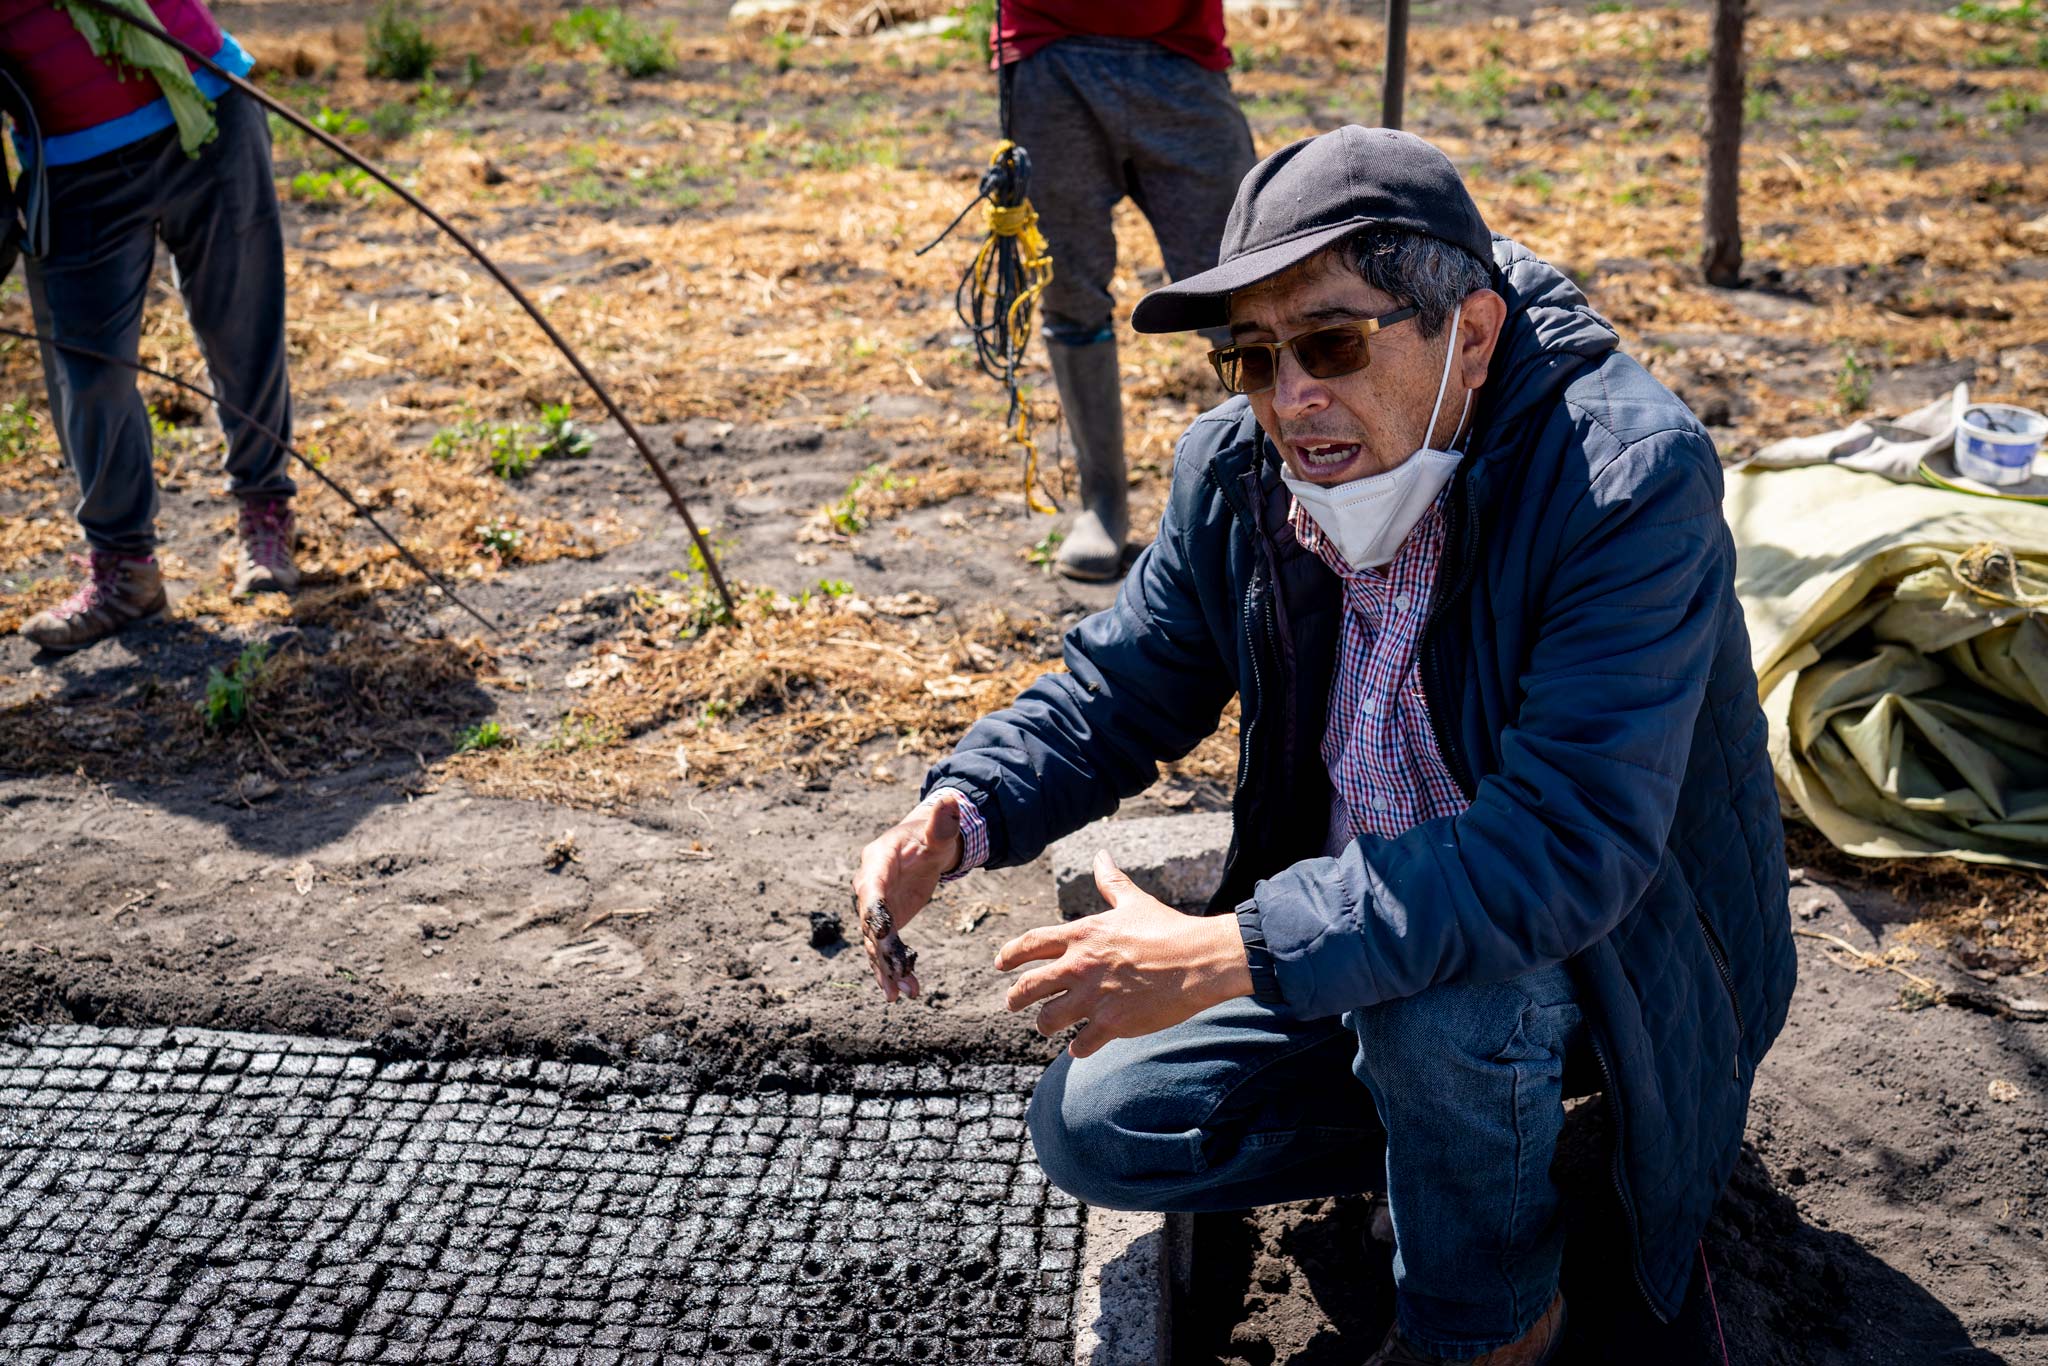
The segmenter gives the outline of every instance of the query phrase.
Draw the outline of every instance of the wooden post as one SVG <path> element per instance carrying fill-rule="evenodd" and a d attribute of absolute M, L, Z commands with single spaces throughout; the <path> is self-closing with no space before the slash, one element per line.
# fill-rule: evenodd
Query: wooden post
<path fill-rule="evenodd" d="M 1382 127 L 1399 130 L 1403 125 L 1409 0 L 1387 0 L 1386 43 L 1382 98 Z"/>
<path fill-rule="evenodd" d="M 1709 285 L 1732 288 L 1740 282 L 1743 261 L 1741 236 L 1739 178 L 1745 81 L 1743 52 L 1746 0 L 1715 0 L 1710 49 L 1703 248 L 1700 267 Z"/>

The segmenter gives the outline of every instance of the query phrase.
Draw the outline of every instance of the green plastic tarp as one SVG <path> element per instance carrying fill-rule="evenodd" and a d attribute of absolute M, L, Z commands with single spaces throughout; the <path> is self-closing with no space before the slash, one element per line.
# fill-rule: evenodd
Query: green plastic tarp
<path fill-rule="evenodd" d="M 1881 480 L 1826 465 L 1800 469 L 1730 472 L 1725 510 L 1737 545 L 1737 590 L 1749 629 L 1779 787 L 1789 815 L 1805 818 L 1839 849 L 1870 858 L 1947 855 L 1976 861 L 2048 867 L 2048 507 Z"/>

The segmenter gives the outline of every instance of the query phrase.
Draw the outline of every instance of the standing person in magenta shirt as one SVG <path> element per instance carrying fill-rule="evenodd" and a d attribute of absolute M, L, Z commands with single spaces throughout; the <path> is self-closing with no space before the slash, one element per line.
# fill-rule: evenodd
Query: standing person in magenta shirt
<path fill-rule="evenodd" d="M 89 11 L 67 12 L 49 0 L 0 0 L 0 55 L 21 75 L 42 131 L 49 211 L 49 248 L 25 263 L 36 330 L 74 345 L 134 360 L 158 238 L 169 248 L 185 307 L 217 394 L 289 442 L 282 240 L 265 113 L 210 72 L 193 68 L 172 49 Z M 22 634 L 46 650 L 75 651 L 162 612 L 167 602 L 155 553 L 157 507 L 149 418 L 132 372 L 45 344 L 41 353 L 54 425 L 82 490 L 76 514 L 90 549 L 84 581 L 72 598 L 24 622 Z M 250 423 L 223 409 L 227 484 L 240 503 L 236 592 L 293 591 L 299 578 L 290 550 L 294 526 L 286 449 Z M 158 25 L 229 71 L 246 75 L 253 61 L 198 0 L 149 0 Z"/>
<path fill-rule="evenodd" d="M 1002 0 L 999 11 L 1002 78 L 1009 86 L 1012 138 L 1029 152 L 1034 166 L 1032 198 L 1054 258 L 1054 277 L 1042 300 L 1048 352 L 1063 410 L 1075 438 L 1081 506 L 1055 563 L 1069 578 L 1103 580 L 1119 577 L 1128 528 L 1122 409 L 1110 285 L 1116 261 L 1112 211 L 1128 195 L 1144 213 L 1154 230 L 1169 277 L 1176 279 L 1211 268 L 1238 185 L 1255 160 L 1250 131 L 1229 88 L 1222 0 L 1137 0 L 1111 5 L 1095 0 Z"/>

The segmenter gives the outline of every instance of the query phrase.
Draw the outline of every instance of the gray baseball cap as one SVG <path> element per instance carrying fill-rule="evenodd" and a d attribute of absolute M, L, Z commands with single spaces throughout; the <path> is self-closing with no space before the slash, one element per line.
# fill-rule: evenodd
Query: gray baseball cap
<path fill-rule="evenodd" d="M 1208 328 L 1228 324 L 1228 295 L 1278 274 L 1362 228 L 1382 226 L 1429 235 L 1464 248 L 1490 268 L 1492 237 L 1457 170 L 1444 153 L 1421 138 L 1402 131 L 1349 125 L 1290 144 L 1257 163 L 1243 180 L 1226 224 L 1216 267 L 1152 291 L 1137 303 L 1131 322 L 1137 332 L 1160 333 Z"/>

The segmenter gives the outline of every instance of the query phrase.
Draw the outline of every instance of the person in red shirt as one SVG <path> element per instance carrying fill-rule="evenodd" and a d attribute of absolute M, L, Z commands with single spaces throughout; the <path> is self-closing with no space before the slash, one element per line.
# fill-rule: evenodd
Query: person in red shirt
<path fill-rule="evenodd" d="M 0 0 L 0 59 L 19 72 L 40 148 L 26 147 L 27 128 L 12 128 L 20 161 L 41 164 L 49 233 L 25 261 L 26 286 L 37 331 L 81 351 L 44 344 L 42 359 L 53 423 L 81 490 L 75 513 L 88 545 L 83 583 L 70 598 L 24 621 L 19 633 L 46 651 L 79 650 L 164 612 L 168 600 L 155 554 L 157 501 L 149 415 L 132 373 L 86 352 L 135 360 L 159 241 L 175 263 L 178 288 L 215 390 L 222 396 L 223 471 L 238 507 L 234 592 L 293 591 L 300 577 L 292 556 L 294 484 L 287 469 L 291 413 L 286 357 L 283 242 L 264 111 L 222 79 L 164 44 L 106 52 L 115 20 L 41 0 Z M 148 0 L 157 25 L 234 75 L 247 75 L 254 62 L 199 0 Z"/>
<path fill-rule="evenodd" d="M 1047 345 L 1060 400 L 1075 441 L 1081 507 L 1062 544 L 1055 567 L 1076 580 L 1108 580 L 1120 576 L 1129 527 L 1120 384 L 1109 287 L 1117 259 L 1111 214 L 1127 196 L 1144 212 L 1156 236 L 1168 275 L 1176 279 L 1214 267 L 1223 229 L 1240 182 L 1255 160 L 1249 129 L 1230 89 L 1222 0 L 1137 0 L 1116 4 L 1077 0 L 1000 0 L 996 53 L 1011 112 L 1009 136 L 1028 151 L 1035 166 L 1031 194 L 1053 257 L 1054 276 L 1041 301 Z"/>

